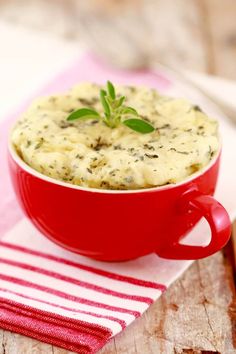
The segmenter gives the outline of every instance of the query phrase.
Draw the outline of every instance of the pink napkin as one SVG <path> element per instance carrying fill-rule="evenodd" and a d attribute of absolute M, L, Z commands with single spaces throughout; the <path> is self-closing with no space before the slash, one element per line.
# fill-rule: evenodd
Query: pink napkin
<path fill-rule="evenodd" d="M 153 254 L 128 262 L 116 263 L 99 262 L 67 251 L 51 242 L 38 232 L 23 215 L 17 203 L 11 187 L 7 171 L 6 154 L 7 132 L 11 123 L 27 105 L 29 101 L 1 125 L 0 147 L 2 154 L 0 177 L 0 240 L 0 327 L 7 329 L 80 353 L 95 353 L 110 339 L 122 330 L 146 310 L 176 278 L 180 276 L 191 263 L 190 261 L 170 261 L 162 259 Z M 94 60 L 91 56 L 86 55 L 78 60 L 73 66 L 56 78 L 38 94 L 46 94 L 63 91 L 78 82 L 87 80 L 100 82 L 104 82 L 108 79 L 115 82 L 123 83 L 148 85 L 154 87 L 163 92 L 170 92 L 174 83 L 162 73 L 154 72 L 133 72 L 115 71 Z M 207 232 L 201 225 L 192 232 L 192 241 L 207 242 Z M 230 210 L 235 211 L 234 204 Z"/>

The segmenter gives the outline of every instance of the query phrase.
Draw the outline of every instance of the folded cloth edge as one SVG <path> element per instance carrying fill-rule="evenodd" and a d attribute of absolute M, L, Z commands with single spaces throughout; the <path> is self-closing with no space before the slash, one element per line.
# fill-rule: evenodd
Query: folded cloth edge
<path fill-rule="evenodd" d="M 57 314 L 39 310 L 32 307 L 20 304 L 17 302 L 0 297 L 0 322 L 3 329 L 14 331 L 21 334 L 31 337 L 44 342 L 65 348 L 81 354 L 88 353 L 95 353 L 110 339 L 112 332 L 107 328 L 102 326 L 68 318 Z"/>

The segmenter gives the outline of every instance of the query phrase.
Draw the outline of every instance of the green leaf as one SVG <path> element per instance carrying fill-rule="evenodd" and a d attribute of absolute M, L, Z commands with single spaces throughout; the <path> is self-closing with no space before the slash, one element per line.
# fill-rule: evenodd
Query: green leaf
<path fill-rule="evenodd" d="M 68 121 L 79 119 L 92 119 L 96 118 L 96 119 L 100 118 L 100 117 L 99 113 L 92 109 L 86 108 L 81 108 L 71 113 L 67 118 Z"/>
<path fill-rule="evenodd" d="M 116 98 L 116 93 L 114 85 L 109 81 L 107 81 L 107 91 L 103 89 L 100 90 L 100 98 L 104 111 L 102 115 L 101 115 L 95 110 L 91 108 L 81 108 L 71 113 L 67 118 L 68 121 L 72 121 L 78 119 L 101 119 L 105 124 L 111 128 L 115 128 L 121 123 L 133 130 L 140 133 L 150 133 L 155 130 L 153 126 L 146 121 L 141 118 L 136 110 L 132 107 L 127 106 L 123 105 L 126 98 L 125 96 L 120 96 Z"/>
<path fill-rule="evenodd" d="M 120 108 L 118 107 L 122 106 L 123 103 L 126 97 L 125 96 L 121 96 L 123 97 L 120 97 L 116 104 L 116 108 Z"/>
<path fill-rule="evenodd" d="M 114 88 L 113 84 L 109 81 L 107 81 L 107 89 L 110 96 L 113 100 L 116 98 L 115 88 Z"/>
<path fill-rule="evenodd" d="M 105 90 L 100 90 L 100 99 L 103 106 L 105 112 L 107 116 L 110 116 L 111 114 L 110 107 L 106 99 L 106 96 L 107 94 Z"/>
<path fill-rule="evenodd" d="M 142 133 L 144 134 L 153 132 L 155 129 L 152 125 L 147 122 L 143 120 L 134 118 L 129 118 L 131 119 L 124 120 L 122 123 L 131 129 L 137 132 Z"/>
<path fill-rule="evenodd" d="M 123 106 L 120 111 L 121 111 L 122 114 L 132 114 L 136 116 L 138 116 L 138 113 L 134 108 L 126 106 Z"/>

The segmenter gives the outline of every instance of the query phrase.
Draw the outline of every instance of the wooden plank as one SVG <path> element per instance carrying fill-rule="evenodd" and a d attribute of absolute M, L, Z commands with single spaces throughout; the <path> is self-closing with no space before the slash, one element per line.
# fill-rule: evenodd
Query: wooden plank
<path fill-rule="evenodd" d="M 42 0 L 8 0 L 6 1 L 0 0 L 1 20 L 7 21 L 16 25 L 21 25 L 24 27 L 28 27 L 35 31 L 38 30 L 54 33 L 59 36 L 67 38 L 70 37 L 76 37 L 78 31 L 75 31 L 75 22 L 73 8 L 73 0 L 58 0 L 54 1 Z"/>
<path fill-rule="evenodd" d="M 110 0 L 89 0 L 85 1 L 69 0 L 60 0 L 56 2 L 44 0 L 20 0 L 9 0 L 0 2 L 2 19 L 37 29 L 49 31 L 65 37 L 86 42 L 98 52 L 113 62 L 123 65 L 146 65 L 151 60 L 160 61 L 170 66 L 190 68 L 224 76 L 232 79 L 236 79 L 236 22 L 235 18 L 236 12 L 236 0 L 174 0 L 160 0 L 156 1 L 148 0 L 132 0 L 119 2 Z M 51 21 L 52 16 L 57 18 L 57 21 Z M 108 46 L 108 42 L 117 44 Z"/>
<path fill-rule="evenodd" d="M 106 354 L 115 353 L 119 354 L 148 353 L 162 354 L 166 353 L 171 354 L 192 352 L 196 353 L 205 351 L 232 354 L 236 352 L 232 344 L 232 327 L 228 309 L 234 307 L 229 280 L 231 272 L 226 278 L 225 271 L 225 260 L 221 252 L 211 257 L 197 262 L 178 280 L 168 290 L 155 304 L 153 304 L 143 317 L 137 320 L 122 333 L 103 348 L 99 354 Z"/>
<path fill-rule="evenodd" d="M 36 29 L 47 31 L 78 41 L 83 41 L 96 52 L 117 65 L 129 67 L 140 66 L 148 66 L 150 61 L 159 61 L 171 66 L 188 68 L 205 71 L 206 65 L 205 48 L 202 43 L 202 34 L 200 14 L 198 3 L 194 0 L 160 0 L 156 1 L 150 0 L 133 0 L 116 2 L 116 0 L 90 0 L 84 1 L 66 0 L 49 1 L 45 0 L 20 0 L 10 0 L 1 3 L 1 17 L 9 21 Z M 51 21 L 54 17 L 57 21 Z"/>
<path fill-rule="evenodd" d="M 44 343 L 39 342 L 30 338 L 19 335 L 20 334 L 13 333 L 6 331 L 0 331 L 0 354 L 38 354 L 42 353 L 53 354 L 53 350 L 52 346 Z"/>
<path fill-rule="evenodd" d="M 224 76 L 232 79 L 236 79 L 236 69 L 235 65 L 236 59 L 236 0 L 174 0 L 160 0 L 156 1 L 148 0 L 132 0 L 119 2 L 110 0 L 89 0 L 85 1 L 69 0 L 60 0 L 56 2 L 44 0 L 20 0 L 9 0 L 5 2 L 0 0 L 1 19 L 57 34 L 74 40 L 85 41 L 97 52 L 101 54 L 114 63 L 125 66 L 142 65 L 147 65 L 150 60 L 159 61 L 173 67 L 183 67 L 203 71 Z M 51 21 L 51 17 L 56 17 L 58 21 Z M 116 46 L 110 45 L 106 43 L 116 43 Z"/>
<path fill-rule="evenodd" d="M 118 7 L 115 1 L 103 1 L 102 3 L 111 4 L 101 8 L 101 0 L 89 0 L 77 2 L 77 15 L 80 37 L 85 39 L 88 44 L 98 53 L 111 62 L 117 65 L 129 67 L 140 66 L 148 66 L 151 61 L 159 61 L 173 67 L 183 66 L 199 70 L 205 70 L 205 57 L 204 48 L 202 45 L 202 37 L 201 28 L 199 25 L 199 11 L 198 4 L 193 0 L 160 0 L 156 1 L 148 0 L 137 0 L 122 2 Z M 116 43 L 115 47 L 112 43 Z"/>
<path fill-rule="evenodd" d="M 236 0 L 199 0 L 203 7 L 203 11 L 202 15 L 205 19 L 205 27 L 207 27 L 207 31 L 208 45 L 210 49 L 210 53 L 211 61 L 209 69 L 210 73 L 226 77 L 230 79 L 236 79 Z"/>

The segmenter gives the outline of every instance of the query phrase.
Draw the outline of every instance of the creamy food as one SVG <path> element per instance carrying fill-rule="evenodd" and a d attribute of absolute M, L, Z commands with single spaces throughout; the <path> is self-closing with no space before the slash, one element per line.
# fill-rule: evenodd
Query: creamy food
<path fill-rule="evenodd" d="M 183 180 L 208 164 L 219 148 L 218 129 L 217 122 L 204 114 L 199 107 L 193 105 L 184 99 L 176 99 L 159 95 L 155 90 L 141 87 L 120 86 L 116 88 L 117 94 L 127 96 L 126 104 L 135 108 L 142 118 L 150 122 L 155 128 L 154 132 L 147 134 L 138 133 L 123 125 L 112 129 L 99 120 L 77 120 L 70 122 L 66 120 L 70 112 L 82 107 L 92 107 L 100 112 L 104 112 L 98 97 L 101 86 L 90 83 L 82 83 L 64 95 L 59 95 L 38 99 L 23 115 L 17 123 L 12 133 L 12 142 L 20 157 L 31 167 L 41 173 L 50 177 L 73 184 L 88 187 L 103 189 L 139 189 L 175 183 Z"/>

